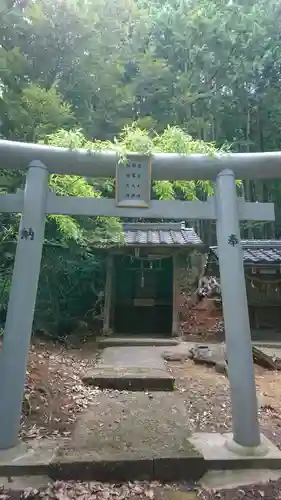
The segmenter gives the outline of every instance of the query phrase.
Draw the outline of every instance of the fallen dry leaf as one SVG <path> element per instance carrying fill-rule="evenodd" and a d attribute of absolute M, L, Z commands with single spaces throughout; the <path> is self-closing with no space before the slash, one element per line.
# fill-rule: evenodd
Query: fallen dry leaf
<path fill-rule="evenodd" d="M 150 499 L 153 499 L 155 495 L 154 496 L 154 491 L 151 489 L 145 491 L 145 496 Z"/>

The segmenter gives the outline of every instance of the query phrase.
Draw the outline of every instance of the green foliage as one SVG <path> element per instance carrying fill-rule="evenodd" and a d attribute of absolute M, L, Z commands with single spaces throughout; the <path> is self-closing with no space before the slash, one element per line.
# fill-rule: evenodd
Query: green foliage
<path fill-rule="evenodd" d="M 228 143 L 236 150 L 273 150 L 280 147 L 281 110 L 279 101 L 280 61 L 279 25 L 280 7 L 278 0 L 247 2 L 220 0 L 183 0 L 148 1 L 144 0 L 41 0 L 13 2 L 2 0 L 0 18 L 0 76 L 1 88 L 0 109 L 2 135 L 13 138 L 37 138 L 63 127 L 74 126 L 72 113 L 78 125 L 89 139 L 111 140 L 126 126 L 136 122 L 139 128 L 161 132 L 169 125 L 177 126 L 195 137 L 221 145 Z M 31 117 L 26 117 L 26 108 L 31 109 Z M 43 118 L 39 124 L 39 113 Z M 51 121 L 55 127 L 50 130 Z"/>
<path fill-rule="evenodd" d="M 196 140 L 179 128 L 175 126 L 173 127 L 167 126 L 163 133 L 156 136 L 154 140 L 154 150 L 158 152 L 169 153 L 192 154 L 200 153 L 201 154 L 213 155 L 218 151 L 214 144 L 205 142 L 201 140 Z M 153 184 L 156 195 L 159 199 L 164 199 L 183 198 L 187 200 L 202 198 L 203 194 L 211 196 L 213 193 L 213 184 L 209 181 L 175 181 L 171 182 L 167 181 L 159 181 Z"/>
<path fill-rule="evenodd" d="M 36 142 L 47 135 L 55 132 L 58 128 L 70 126 L 75 121 L 69 104 L 63 102 L 62 96 L 53 88 L 47 90 L 35 85 L 30 85 L 24 89 L 21 96 L 19 112 L 17 117 L 17 121 L 20 125 L 18 132 L 19 136 L 27 141 L 31 141 Z"/>
<path fill-rule="evenodd" d="M 65 335 L 70 333 L 79 327 L 79 320 L 84 319 L 92 326 L 95 313 L 94 308 L 99 292 L 103 287 L 103 261 L 92 253 L 77 247 L 67 247 L 45 246 L 43 254 L 38 294 L 36 305 L 35 318 L 35 329 L 44 330 L 54 335 Z"/>
<path fill-rule="evenodd" d="M 80 130 L 73 130 L 69 132 L 61 130 L 48 138 L 48 143 L 57 146 L 59 145 L 73 149 L 82 147 L 89 150 L 113 150 L 118 152 L 121 157 L 125 157 L 128 152 L 137 152 L 145 154 L 152 154 L 155 152 L 189 154 L 199 153 L 213 155 L 218 151 L 214 144 L 194 139 L 178 127 L 167 127 L 162 134 L 152 133 L 142 128 L 139 128 L 135 122 L 130 126 L 126 126 L 117 138 L 112 141 L 95 141 L 91 142 L 87 141 Z M 98 196 L 103 195 L 108 192 L 114 192 L 114 186 L 113 181 L 105 180 L 101 179 L 90 184 L 84 179 L 73 176 L 55 176 L 53 175 L 51 179 L 51 185 L 58 194 L 68 194 L 77 196 Z M 211 182 L 207 181 L 158 181 L 153 183 L 153 186 L 156 198 L 161 199 L 172 199 L 176 198 L 195 199 L 199 197 L 204 193 L 210 195 L 213 193 L 213 186 Z M 94 184 L 96 191 L 92 190 Z M 110 225 L 113 219 L 109 219 Z"/>
<path fill-rule="evenodd" d="M 225 151 L 225 147 L 218 150 L 214 144 L 194 139 L 183 130 L 175 126 L 174 127 L 168 126 L 161 134 L 149 131 L 139 127 L 137 123 L 134 123 L 130 126 L 126 126 L 117 138 L 112 141 L 95 141 L 92 143 L 85 142 L 85 138 L 81 143 L 86 149 L 93 150 L 113 150 L 118 152 L 121 158 L 125 157 L 128 152 L 137 152 L 145 154 L 165 153 L 196 154 L 194 153 L 206 154 L 211 156 L 220 151 Z M 159 199 L 173 199 L 177 198 L 190 199 L 195 199 L 202 196 L 203 193 L 210 195 L 213 193 L 213 186 L 211 182 L 207 181 L 158 181 L 153 183 L 155 197 Z M 94 183 L 101 193 L 110 192 L 114 191 L 114 186 L 112 181 L 110 185 L 108 180 L 100 180 Z M 72 147 L 78 147 L 78 143 L 74 139 L 75 135 L 80 138 L 81 136 L 81 131 L 71 131 L 69 135 Z M 54 144 L 58 144 L 56 138 Z M 59 136 L 63 133 L 60 131 Z"/>
<path fill-rule="evenodd" d="M 121 233 L 121 224 L 117 218 L 113 218 L 99 217 L 95 218 L 83 217 L 77 217 L 50 215 L 49 218 L 55 221 L 59 230 L 59 234 L 63 240 L 74 240 L 80 244 L 85 246 L 89 245 L 104 246 L 115 237 L 115 240 Z M 97 197 L 101 197 L 101 191 L 96 189 L 84 178 L 77 176 L 63 175 L 55 175 L 53 174 L 50 179 L 50 187 L 57 195 L 66 196 Z M 95 145 L 86 139 L 80 130 L 73 130 L 69 132 L 60 129 L 58 132 L 45 138 L 45 143 L 50 145 L 64 147 L 74 149 L 84 148 L 90 150 L 95 149 Z"/>

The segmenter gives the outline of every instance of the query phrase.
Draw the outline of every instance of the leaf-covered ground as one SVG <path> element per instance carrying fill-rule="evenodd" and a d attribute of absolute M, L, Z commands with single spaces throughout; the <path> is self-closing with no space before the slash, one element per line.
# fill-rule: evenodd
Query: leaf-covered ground
<path fill-rule="evenodd" d="M 190 359 L 184 363 L 169 363 L 170 368 L 177 380 L 178 389 L 182 392 L 189 418 L 189 422 L 190 430 L 194 432 L 199 431 L 213 431 L 226 432 L 231 430 L 231 409 L 228 383 L 228 379 L 223 375 L 216 373 L 214 369 L 203 365 L 196 365 Z M 260 421 L 263 432 L 281 449 L 281 373 L 266 370 L 256 366 L 255 370 L 258 395 Z"/>
<path fill-rule="evenodd" d="M 37 341 L 31 348 L 30 353 L 25 388 L 25 396 L 23 404 L 21 431 L 21 437 L 25 439 L 45 437 L 69 436 L 79 413 L 89 407 L 93 403 L 97 391 L 86 386 L 81 381 L 81 375 L 95 363 L 97 351 L 94 343 L 89 343 L 80 349 L 67 349 L 56 344 Z"/>
<path fill-rule="evenodd" d="M 112 484 L 93 482 L 89 483 L 69 482 L 58 481 L 45 487 L 37 489 L 31 487 L 21 491 L 3 490 L 0 493 L 0 500 L 18 500 L 22 499 L 37 500 L 106 500 L 217 500 L 255 500 L 259 499 L 270 500 L 277 500 L 281 498 L 281 480 L 276 481 L 270 481 L 265 484 L 253 484 L 225 490 L 209 490 L 203 489 L 196 485 L 162 485 L 156 482 L 151 483 L 145 482 L 130 482 L 122 484 Z"/>

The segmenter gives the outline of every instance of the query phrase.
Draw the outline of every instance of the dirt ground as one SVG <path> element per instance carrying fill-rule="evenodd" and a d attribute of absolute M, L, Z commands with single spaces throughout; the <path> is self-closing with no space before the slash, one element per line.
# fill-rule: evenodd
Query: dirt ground
<path fill-rule="evenodd" d="M 205 298 L 197 304 L 192 307 L 188 307 L 187 303 L 183 303 L 181 309 L 181 333 L 186 341 L 201 340 L 206 340 L 210 341 L 215 340 L 222 340 L 224 327 L 224 326 L 221 308 L 217 300 Z"/>
<path fill-rule="evenodd" d="M 23 408 L 21 431 L 21 438 L 26 439 L 51 436 L 70 436 L 77 416 L 91 405 L 98 404 L 99 390 L 87 387 L 82 384 L 80 378 L 82 374 L 95 364 L 97 352 L 95 344 L 88 344 L 79 349 L 67 349 L 60 346 L 38 341 L 31 349 L 26 384 L 26 392 Z M 0 491 L 0 499 L 4 500 L 20 498 L 39 498 L 63 500 L 74 498 L 97 500 L 130 499 L 192 500 L 197 498 L 203 500 L 211 500 L 219 498 L 226 500 L 234 500 L 263 498 L 269 500 L 281 498 L 281 481 L 260 485 L 253 485 L 246 488 L 216 492 L 202 490 L 194 485 L 187 487 L 183 485 L 163 488 L 157 484 L 131 483 L 124 485 L 101 485 L 97 483 L 57 483 L 49 487 L 48 492 L 31 490 L 23 493 Z M 231 415 L 228 382 L 226 377 L 203 365 L 195 365 L 190 359 L 183 363 L 173 362 L 169 364 L 169 368 L 176 378 L 178 390 L 182 395 L 189 418 L 190 431 L 226 431 L 231 429 Z M 259 411 L 262 430 L 281 450 L 281 372 L 272 372 L 256 367 L 256 381 L 258 389 L 260 407 Z M 186 494 L 187 488 L 190 495 Z"/>
<path fill-rule="evenodd" d="M 86 387 L 81 381 L 81 375 L 95 364 L 97 352 L 95 343 L 88 343 L 79 349 L 67 349 L 57 344 L 41 341 L 37 341 L 31 346 L 25 388 L 25 396 L 22 409 L 21 438 L 28 439 L 42 437 L 69 436 L 79 413 L 92 404 L 95 396 L 95 390 Z"/>
<path fill-rule="evenodd" d="M 201 431 L 212 431 L 225 432 L 231 430 L 231 411 L 228 380 L 225 376 L 215 372 L 214 368 L 195 364 L 190 359 L 183 363 L 169 363 L 170 369 L 177 381 L 178 390 L 182 392 L 185 402 L 186 409 L 190 417 L 189 420 L 190 429 L 192 432 Z M 260 423 L 263 432 L 269 438 L 281 449 L 281 372 L 274 372 L 255 366 L 256 383 L 258 394 Z"/>

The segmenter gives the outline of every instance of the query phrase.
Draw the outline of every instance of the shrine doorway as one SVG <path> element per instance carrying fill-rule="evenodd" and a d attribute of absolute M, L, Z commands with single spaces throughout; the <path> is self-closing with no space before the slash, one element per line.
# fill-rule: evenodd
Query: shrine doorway
<path fill-rule="evenodd" d="M 114 268 L 115 270 L 115 296 L 114 300 L 115 306 L 113 327 L 115 332 L 119 335 L 125 334 L 132 335 L 171 335 L 172 330 L 173 308 L 173 261 L 172 257 L 152 255 L 147 254 L 140 257 L 123 255 L 124 256 L 115 256 Z"/>

